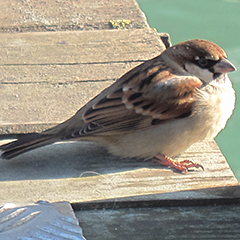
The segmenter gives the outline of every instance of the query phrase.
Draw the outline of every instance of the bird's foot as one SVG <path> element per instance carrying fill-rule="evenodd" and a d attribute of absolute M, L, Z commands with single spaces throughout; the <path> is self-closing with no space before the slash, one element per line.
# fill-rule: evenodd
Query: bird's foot
<path fill-rule="evenodd" d="M 169 157 L 161 154 L 157 154 L 155 157 L 155 160 L 162 165 L 167 166 L 181 172 L 181 173 L 185 173 L 189 171 L 190 168 L 202 168 L 200 169 L 204 170 L 203 166 L 199 164 L 193 162 L 189 160 L 184 160 L 180 162 L 176 161 Z"/>

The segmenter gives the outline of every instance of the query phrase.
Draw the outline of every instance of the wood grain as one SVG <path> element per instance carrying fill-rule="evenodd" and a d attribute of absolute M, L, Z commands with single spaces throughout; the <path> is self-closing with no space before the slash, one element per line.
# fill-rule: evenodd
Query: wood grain
<path fill-rule="evenodd" d="M 146 18 L 135 0 L 94 0 L 82 1 L 72 0 L 71 2 L 67 1 L 54 1 L 56 0 L 41 1 L 11 0 L 10 2 L 6 1 L 0 1 L 1 12 L 0 21 L 1 25 L 0 30 L 2 32 L 6 32 L 45 31 L 53 31 L 76 30 L 86 30 L 107 29 L 111 29 L 110 20 L 131 20 L 130 24 L 125 27 L 130 28 L 146 28 L 148 25 Z"/>
<path fill-rule="evenodd" d="M 38 33 L 4 34 L 4 38 L 0 38 L 0 94 L 1 98 L 0 115 L 0 134 L 9 134 L 24 133 L 34 131 L 41 131 L 48 127 L 67 119 L 92 98 L 130 69 L 144 61 L 157 55 L 164 49 L 164 45 L 160 40 L 156 32 L 150 29 L 139 29 L 135 30 L 107 30 L 76 32 Z M 64 40 L 68 44 L 60 44 Z M 150 51 L 149 44 L 151 45 Z"/>
<path fill-rule="evenodd" d="M 194 240 L 192 239 L 199 240 L 208 239 L 215 240 L 224 240 L 229 239 L 238 240 L 240 235 L 240 219 L 239 217 L 240 205 L 230 206 L 223 205 L 222 206 L 176 207 L 145 208 L 125 209 L 116 209 L 106 210 L 79 211 L 75 213 L 83 229 L 84 235 L 88 240 L 99 240 L 104 238 L 105 240 L 118 239 L 132 240 L 130 239 L 145 240 L 145 239 L 152 240 L 160 239 L 163 240 Z"/>
<path fill-rule="evenodd" d="M 106 150 L 94 144 L 81 142 L 77 143 L 62 143 L 48 146 L 29 152 L 9 161 L 0 161 L 0 202 L 13 201 L 35 202 L 36 200 L 43 199 L 49 201 L 69 201 L 72 203 L 79 203 L 97 201 L 127 201 L 136 199 L 142 201 L 168 199 L 187 199 L 206 198 L 206 199 L 226 197 L 227 193 L 226 187 L 237 186 L 238 183 L 221 152 L 214 141 L 198 143 L 194 145 L 178 158 L 178 160 L 189 159 L 193 161 L 198 162 L 204 166 L 205 171 L 197 170 L 184 174 L 177 173 L 150 161 L 145 162 L 132 159 L 119 159 L 107 154 Z M 233 192 L 228 198 L 236 198 Z"/>

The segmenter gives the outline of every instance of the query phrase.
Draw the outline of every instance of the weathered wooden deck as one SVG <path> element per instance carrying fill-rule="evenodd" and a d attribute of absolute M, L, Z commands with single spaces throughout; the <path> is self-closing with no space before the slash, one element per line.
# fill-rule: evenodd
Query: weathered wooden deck
<path fill-rule="evenodd" d="M 0 160 L 0 205 L 9 202 L 30 204 L 41 199 L 53 202 L 58 201 L 69 201 L 73 205 L 86 239 L 225 239 L 240 239 L 240 218 L 239 213 L 240 193 L 238 182 L 214 140 L 195 144 L 178 158 L 179 160 L 188 158 L 203 165 L 206 171 L 196 170 L 182 175 L 148 161 L 146 162 L 129 159 L 122 160 L 107 154 L 105 149 L 90 143 L 59 143 L 29 152 L 13 160 L 7 161 Z M 85 103 L 127 71 L 144 61 L 159 54 L 165 47 L 158 33 L 149 27 L 145 17 L 134 0 L 88 1 L 41 1 L 37 2 L 14 0 L 10 3 L 0 0 L 2 12 L 0 19 L 0 100 L 0 130 L 1 144 L 17 134 L 43 130 L 68 118 L 73 114 Z"/>

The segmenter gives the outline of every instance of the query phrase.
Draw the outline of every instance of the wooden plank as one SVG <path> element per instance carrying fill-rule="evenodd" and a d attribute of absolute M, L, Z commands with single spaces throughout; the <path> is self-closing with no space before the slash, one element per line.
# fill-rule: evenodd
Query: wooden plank
<path fill-rule="evenodd" d="M 157 55 L 163 49 L 163 45 L 156 31 L 149 29 L 137 29 L 135 30 L 110 30 L 67 32 L 40 32 L 32 33 L 30 32 L 18 34 L 4 34 L 2 38 L 0 38 L 0 65 L 4 66 L 9 65 L 30 65 L 67 64 L 71 65 L 72 64 L 117 62 L 134 61 L 143 61 Z"/>
<path fill-rule="evenodd" d="M 71 83 L 64 85 L 43 83 L 31 84 L 7 84 L 3 86 L 0 91 L 2 96 L 4 96 L 2 101 L 0 123 L 1 125 L 0 130 L 0 134 L 15 133 L 22 133 L 32 129 L 25 126 L 28 125 L 34 125 L 40 127 L 44 124 L 47 128 L 51 124 L 56 124 L 70 117 L 83 105 L 87 102 L 99 92 L 114 81 L 100 81 L 96 82 L 87 82 Z"/>
<path fill-rule="evenodd" d="M 24 0 L 20 1 L 16 0 L 8 1 L 1 0 L 0 3 L 1 10 L 0 23 L 0 31 L 4 32 L 15 31 L 51 31 L 74 30 L 82 30 L 105 29 L 111 28 L 110 20 L 131 20 L 130 24 L 126 24 L 126 28 L 144 28 L 148 27 L 145 16 L 141 11 L 136 1 L 134 0 L 93 0 L 83 1 L 73 0 L 70 2 L 65 0 L 59 1 L 52 0 L 44 1 L 28 1 Z"/>
<path fill-rule="evenodd" d="M 56 144 L 37 149 L 22 155 L 10 161 L 0 161 L 0 203 L 11 202 L 23 202 L 30 203 L 42 199 L 52 202 L 59 201 L 68 201 L 72 203 L 80 203 L 96 201 L 112 202 L 161 200 L 172 199 L 178 200 L 183 199 L 210 199 L 223 198 L 233 199 L 240 196 L 240 192 L 228 191 L 228 187 L 238 186 L 238 183 L 225 159 L 214 141 L 195 144 L 179 157 L 178 160 L 189 159 L 193 161 L 201 163 L 204 167 L 205 171 L 198 170 L 192 171 L 186 174 L 180 174 L 158 165 L 154 162 L 130 159 L 120 159 L 107 154 L 106 150 L 94 144 L 81 142 Z"/>
<path fill-rule="evenodd" d="M 102 240 L 122 239 L 129 240 L 135 239 L 142 240 L 146 239 L 151 240 L 161 239 L 162 240 L 191 240 L 193 239 L 198 240 L 209 239 L 214 240 L 239 239 L 240 233 L 240 217 L 239 213 L 240 209 L 240 205 L 232 206 L 225 206 L 184 207 L 176 207 L 168 208 L 164 207 L 156 208 L 115 209 L 107 210 L 77 211 L 75 213 L 79 221 L 84 233 L 84 235 L 87 239 Z"/>
<path fill-rule="evenodd" d="M 156 32 L 149 29 L 140 29 L 133 32 L 129 30 L 115 31 L 106 30 L 86 32 L 37 33 L 7 34 L 0 41 L 0 70 L 0 93 L 1 99 L 0 116 L 0 134 L 12 134 L 43 130 L 70 117 L 83 105 L 123 74 L 143 61 L 158 55 L 165 48 Z M 59 44 L 62 40 L 66 40 L 68 44 Z M 149 50 L 149 44 L 151 44 L 151 50 Z"/>
<path fill-rule="evenodd" d="M 0 83 L 2 87 L 8 84 L 31 84 L 35 83 L 38 84 L 40 83 L 45 84 L 60 85 L 69 83 L 70 84 L 87 81 L 92 82 L 114 80 L 118 78 L 130 69 L 131 69 L 142 62 L 135 60 L 133 61 L 125 61 L 96 63 L 90 62 L 91 63 L 60 64 L 29 64 L 23 65 L 19 64 L 5 65 L 0 65 Z"/>

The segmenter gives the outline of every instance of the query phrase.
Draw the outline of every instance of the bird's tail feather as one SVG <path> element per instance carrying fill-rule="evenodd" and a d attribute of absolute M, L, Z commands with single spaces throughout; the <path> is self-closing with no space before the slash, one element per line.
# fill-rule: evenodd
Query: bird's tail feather
<path fill-rule="evenodd" d="M 1 153 L 1 158 L 6 159 L 10 159 L 19 155 L 23 153 L 52 143 L 57 141 L 56 137 L 52 137 L 54 136 L 47 134 L 31 133 L 33 134 L 29 134 L 21 136 L 15 141 L 0 146 Z"/>

